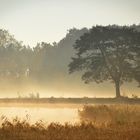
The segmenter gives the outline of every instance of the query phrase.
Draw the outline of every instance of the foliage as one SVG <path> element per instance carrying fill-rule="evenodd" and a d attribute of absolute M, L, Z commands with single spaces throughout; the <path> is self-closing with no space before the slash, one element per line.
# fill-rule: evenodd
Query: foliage
<path fill-rule="evenodd" d="M 82 108 L 83 109 L 78 111 L 81 121 L 92 122 L 98 124 L 98 125 L 104 123 L 109 125 L 110 124 L 122 124 L 120 125 L 127 124 L 140 123 L 140 106 L 138 105 L 96 105 L 94 106 L 90 105 L 86 105 Z"/>
<path fill-rule="evenodd" d="M 76 56 L 72 58 L 72 62 L 69 65 L 69 69 L 70 73 L 77 71 L 83 71 L 84 73 L 82 77 L 82 81 L 83 80 L 87 83 L 94 81 L 98 83 L 100 83 L 108 80 L 114 82 L 116 87 L 116 96 L 119 97 L 120 95 L 120 85 L 125 81 L 129 82 L 136 78 L 139 75 L 140 71 L 139 66 L 140 68 L 139 62 L 138 64 L 139 59 L 140 45 L 140 32 L 137 32 L 135 28 L 130 27 L 126 26 L 119 26 L 113 25 L 115 26 L 96 26 L 92 28 L 89 32 L 80 37 L 81 38 L 75 42 L 74 48 L 77 52 Z"/>
<path fill-rule="evenodd" d="M 32 48 L 28 46 L 23 45 L 23 43 L 16 40 L 13 35 L 10 35 L 8 31 L 0 29 L 0 80 L 12 80 L 21 81 L 25 80 L 34 79 L 40 81 L 45 80 L 50 77 L 52 80 L 54 74 L 55 79 L 56 77 L 55 73 L 63 73 L 64 75 L 64 70 L 67 74 L 67 70 L 65 70 L 68 64 L 73 53 L 72 45 L 75 41 L 77 39 L 85 32 L 87 31 L 87 29 L 83 29 L 79 30 L 74 28 L 69 30 L 65 38 L 64 38 L 57 43 L 55 42 L 51 44 L 45 42 L 37 43 L 37 45 Z M 51 76 L 50 75 L 50 73 L 54 73 Z"/>

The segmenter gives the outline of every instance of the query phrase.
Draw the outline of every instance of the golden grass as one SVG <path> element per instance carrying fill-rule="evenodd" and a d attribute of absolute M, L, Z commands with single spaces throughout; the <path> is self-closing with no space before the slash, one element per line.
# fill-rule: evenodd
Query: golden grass
<path fill-rule="evenodd" d="M 123 104 L 125 105 L 97 105 L 93 106 L 89 105 L 87 107 L 87 105 L 82 108 L 82 110 L 78 110 L 79 116 L 81 121 L 92 122 L 98 125 L 103 123 L 106 124 L 124 124 L 129 123 L 127 124 L 133 123 L 140 122 L 140 105 L 127 105 Z"/>
<path fill-rule="evenodd" d="M 98 106 L 84 106 L 82 110 L 79 110 L 79 114 L 81 121 L 85 121 L 78 124 L 69 124 L 67 123 L 63 125 L 58 123 L 52 123 L 46 126 L 42 121 L 36 122 L 36 123 L 32 125 L 27 121 L 29 120 L 21 120 L 17 118 L 16 118 L 11 121 L 9 121 L 5 116 L 1 117 L 1 120 L 2 124 L 0 128 L 0 140 L 140 140 L 140 106 L 136 106 L 116 105 L 107 106 L 100 105 Z M 99 123 L 101 125 L 96 125 Z M 60 116 L 55 116 L 58 117 Z"/>

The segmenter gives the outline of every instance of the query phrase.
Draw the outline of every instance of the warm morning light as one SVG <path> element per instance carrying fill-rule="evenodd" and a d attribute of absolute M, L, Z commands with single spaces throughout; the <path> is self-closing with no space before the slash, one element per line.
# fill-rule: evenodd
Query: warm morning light
<path fill-rule="evenodd" d="M 0 140 L 140 140 L 140 1 L 138 0 L 81 0 L 4 0 L 0 0 Z"/>

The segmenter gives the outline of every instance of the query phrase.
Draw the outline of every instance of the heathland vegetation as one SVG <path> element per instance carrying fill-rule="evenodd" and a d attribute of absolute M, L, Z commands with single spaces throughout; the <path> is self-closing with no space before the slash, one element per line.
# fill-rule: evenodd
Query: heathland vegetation
<path fill-rule="evenodd" d="M 140 106 L 134 105 L 133 106 L 129 105 L 101 105 L 97 106 L 84 106 L 83 109 L 78 111 L 79 112 L 79 116 L 81 120 L 81 123 L 73 124 L 71 124 L 67 123 L 63 125 L 58 123 L 53 123 L 46 125 L 43 121 L 39 121 L 34 124 L 29 124 L 28 119 L 26 120 L 21 120 L 18 118 L 13 119 L 13 121 L 9 121 L 5 116 L 1 117 L 1 119 L 0 136 L 1 140 L 92 140 L 90 139 L 97 140 L 139 140 L 140 136 Z"/>

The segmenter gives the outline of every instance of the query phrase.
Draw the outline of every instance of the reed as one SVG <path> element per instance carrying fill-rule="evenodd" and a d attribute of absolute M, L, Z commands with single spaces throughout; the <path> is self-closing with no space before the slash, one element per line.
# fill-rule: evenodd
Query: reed
<path fill-rule="evenodd" d="M 139 140 L 140 136 L 140 107 L 138 106 L 123 106 L 125 105 L 109 106 L 100 105 L 98 106 L 84 106 L 83 109 L 78 111 L 81 121 L 80 123 L 71 124 L 67 123 L 63 124 L 64 125 L 57 123 L 51 123 L 47 125 L 43 122 L 39 121 L 34 124 L 30 124 L 29 120 L 28 119 L 24 120 L 22 120 L 16 117 L 11 121 L 10 121 L 4 116 L 1 117 L 0 138 L 0 140 Z M 98 123 L 103 119 L 102 123 Z"/>

